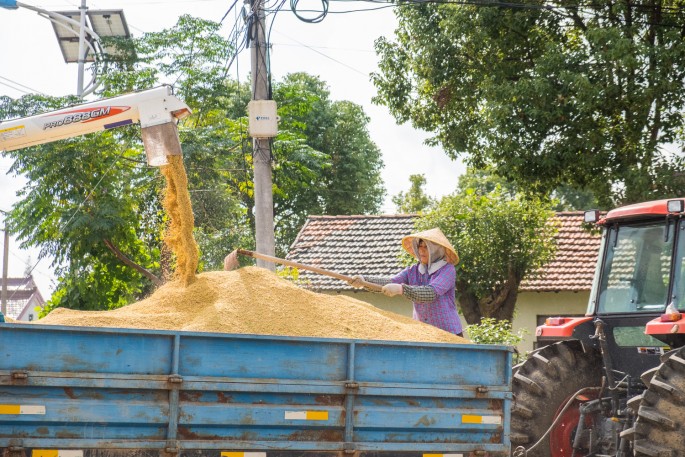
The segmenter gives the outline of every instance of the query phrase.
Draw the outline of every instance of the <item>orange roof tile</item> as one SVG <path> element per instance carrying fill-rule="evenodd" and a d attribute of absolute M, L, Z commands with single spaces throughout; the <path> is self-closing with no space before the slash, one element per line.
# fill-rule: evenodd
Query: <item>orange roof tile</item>
<path fill-rule="evenodd" d="M 400 242 L 403 237 L 413 232 L 416 215 L 392 215 L 362 216 L 310 216 L 300 231 L 286 259 L 327 269 L 346 275 L 392 276 L 400 270 L 399 258 L 401 251 Z M 559 212 L 556 216 L 560 223 L 557 239 L 557 253 L 555 259 L 533 278 L 523 281 L 519 291 L 552 292 L 590 290 L 601 237 L 582 228 L 583 212 Z M 344 282 L 325 276 L 301 270 L 300 276 L 311 289 L 337 291 L 352 289 Z"/>

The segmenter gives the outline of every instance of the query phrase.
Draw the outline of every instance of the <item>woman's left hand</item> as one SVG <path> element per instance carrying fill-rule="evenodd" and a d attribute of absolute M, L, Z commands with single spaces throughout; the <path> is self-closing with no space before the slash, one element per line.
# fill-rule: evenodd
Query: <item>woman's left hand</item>
<path fill-rule="evenodd" d="M 398 295 L 401 295 L 403 292 L 403 288 L 402 284 L 398 284 L 393 283 L 383 286 L 382 291 L 386 296 L 390 296 L 390 297 Z"/>

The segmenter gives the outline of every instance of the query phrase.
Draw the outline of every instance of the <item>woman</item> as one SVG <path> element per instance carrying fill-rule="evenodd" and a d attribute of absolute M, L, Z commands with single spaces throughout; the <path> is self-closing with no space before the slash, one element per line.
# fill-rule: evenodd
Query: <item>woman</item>
<path fill-rule="evenodd" d="M 454 266 L 459 260 L 458 254 L 438 227 L 407 236 L 402 239 L 402 247 L 417 259 L 418 263 L 406 268 L 393 277 L 389 278 L 356 276 L 349 284 L 354 287 L 360 287 L 361 280 L 383 285 L 383 293 L 388 296 L 403 295 L 413 301 L 413 315 L 414 319 L 427 323 L 462 337 L 462 325 L 456 308 L 455 295 L 456 271 Z"/>

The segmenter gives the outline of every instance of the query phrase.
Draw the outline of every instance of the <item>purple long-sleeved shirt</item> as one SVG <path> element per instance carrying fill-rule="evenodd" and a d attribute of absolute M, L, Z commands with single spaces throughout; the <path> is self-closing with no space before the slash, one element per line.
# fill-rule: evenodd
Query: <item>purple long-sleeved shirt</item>
<path fill-rule="evenodd" d="M 437 296 L 436 300 L 430 303 L 413 303 L 413 318 L 455 334 L 463 333 L 462 324 L 456 309 L 455 294 L 456 271 L 454 265 L 448 263 L 433 273 L 420 273 L 418 264 L 406 268 L 390 280 L 394 283 L 405 284 L 412 286 L 429 286 L 433 288 Z"/>

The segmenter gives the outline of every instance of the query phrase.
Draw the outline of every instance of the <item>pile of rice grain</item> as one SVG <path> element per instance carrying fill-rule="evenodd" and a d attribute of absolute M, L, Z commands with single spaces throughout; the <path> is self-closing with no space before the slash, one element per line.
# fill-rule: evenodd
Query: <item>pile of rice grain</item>
<path fill-rule="evenodd" d="M 199 274 L 193 282 L 187 286 L 179 281 L 170 282 L 159 288 L 150 297 L 122 308 L 109 311 L 79 311 L 59 308 L 35 323 L 58 325 L 152 329 L 230 333 L 404 341 L 468 343 L 468 340 L 404 316 L 381 310 L 367 303 L 342 295 L 326 295 L 305 290 L 265 269 L 254 267 L 247 267 L 232 271 L 218 271 Z"/>

